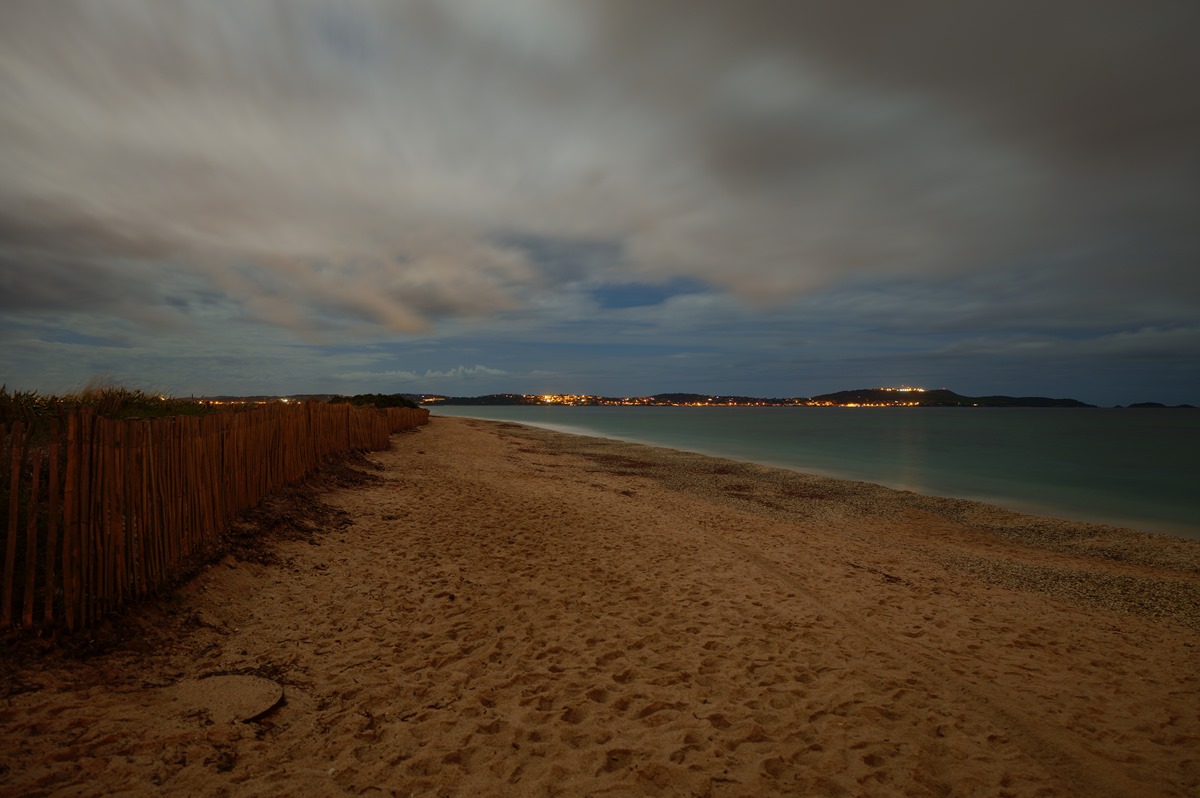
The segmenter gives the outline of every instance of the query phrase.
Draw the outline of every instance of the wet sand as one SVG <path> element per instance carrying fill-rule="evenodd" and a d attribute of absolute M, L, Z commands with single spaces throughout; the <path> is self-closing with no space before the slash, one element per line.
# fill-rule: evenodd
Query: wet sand
<path fill-rule="evenodd" d="M 491 422 L 435 416 L 428 428 L 393 437 L 393 450 L 369 456 L 382 467 L 376 481 L 322 497 L 347 515 L 307 537 L 276 542 L 265 556 L 230 556 L 178 590 L 166 609 L 122 621 L 146 632 L 105 653 L 80 660 L 50 653 L 9 671 L 0 705 L 0 795 L 789 795 L 1121 796 L 1196 795 L 1200 785 L 1200 543 L 1027 516 L 972 502 L 940 499 L 685 453 Z M 198 699 L 197 681 L 234 674 L 282 684 L 284 702 L 246 723 Z"/>

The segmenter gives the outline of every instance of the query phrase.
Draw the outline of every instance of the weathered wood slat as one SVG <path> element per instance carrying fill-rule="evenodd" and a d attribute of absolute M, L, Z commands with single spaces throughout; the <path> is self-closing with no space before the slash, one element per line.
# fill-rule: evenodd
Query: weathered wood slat
<path fill-rule="evenodd" d="M 48 490 L 46 548 L 44 575 L 44 594 L 42 626 L 49 628 L 54 624 L 54 610 L 56 595 L 56 572 L 59 567 L 59 539 L 61 502 L 60 454 L 61 445 L 59 420 L 55 418 L 51 422 L 48 456 Z"/>
<path fill-rule="evenodd" d="M 74 631 L 78 620 L 80 544 L 79 494 L 80 490 L 81 444 L 79 433 L 80 417 L 78 413 L 72 413 L 67 420 L 67 460 L 64 481 L 63 518 L 63 532 L 64 536 L 62 558 L 63 590 L 63 612 L 68 631 Z"/>
<path fill-rule="evenodd" d="M 25 581 L 23 599 L 22 626 L 27 629 L 33 628 L 35 591 L 37 582 L 38 518 L 38 510 L 40 503 L 41 469 L 43 455 L 41 449 L 35 449 L 32 454 L 31 473 L 29 496 L 26 507 L 25 542 Z"/>
<path fill-rule="evenodd" d="M 9 466 L 9 501 L 4 552 L 3 575 L 0 585 L 0 627 L 6 628 L 11 625 L 13 617 L 14 588 L 21 487 L 21 469 L 24 457 L 24 424 L 18 421 L 12 425 L 11 440 L 7 459 Z"/>

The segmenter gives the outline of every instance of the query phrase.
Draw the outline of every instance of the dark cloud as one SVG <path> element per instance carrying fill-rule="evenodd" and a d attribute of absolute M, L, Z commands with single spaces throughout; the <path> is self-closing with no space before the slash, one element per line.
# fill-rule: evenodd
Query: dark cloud
<path fill-rule="evenodd" d="M 59 254 L 72 256 L 160 258 L 168 254 L 166 243 L 146 236 L 145 231 L 121 229 L 118 225 L 106 224 L 103 220 L 47 203 L 28 202 L 22 206 L 0 207 L 0 246 L 6 251 Z"/>
<path fill-rule="evenodd" d="M 536 268 L 543 280 L 552 285 L 557 285 L 619 273 L 620 268 L 627 268 L 626 255 L 620 241 L 606 240 L 574 239 L 524 233 L 513 233 L 497 237 L 501 245 L 513 248 L 523 253 Z"/>
<path fill-rule="evenodd" d="M 674 296 L 704 292 L 710 287 L 701 282 L 687 278 L 676 278 L 659 284 L 633 283 L 604 284 L 594 287 L 590 292 L 601 308 L 658 307 Z"/>
<path fill-rule="evenodd" d="M 1189 220 L 1200 216 L 1200 94 L 1191 89 L 1200 73 L 1200 53 L 1192 38 L 1200 13 L 1193 3 L 1168 3 L 1150 10 L 1113 2 L 1056 2 L 1036 5 L 983 3 L 679 3 L 623 4 L 613 16 L 608 46 L 620 53 L 627 79 L 690 98 L 707 167 L 731 188 L 768 194 L 796 214 L 788 241 L 795 268 L 873 271 L 899 260 L 906 274 L 935 274 L 939 266 L 969 270 L 1041 249 L 1060 252 L 1119 231 L 1158 250 L 1164 240 L 1176 247 L 1141 265 L 1159 272 L 1196 275 L 1200 242 Z M 1126 251 L 1107 255 L 1092 248 L 1087 257 L 1101 280 L 1130 266 Z M 683 44 L 652 48 L 654 33 L 679 28 Z M 805 230 L 808 215 L 817 217 L 824 233 Z M 681 62 L 679 68 L 660 70 L 660 60 Z"/>
<path fill-rule="evenodd" d="M 69 262 L 51 258 L 5 254 L 0 256 L 0 311 L 9 314 L 22 314 L 69 311 L 117 312 L 153 298 L 155 292 L 146 283 L 140 290 L 137 283 L 126 279 L 129 275 L 96 263 Z"/>

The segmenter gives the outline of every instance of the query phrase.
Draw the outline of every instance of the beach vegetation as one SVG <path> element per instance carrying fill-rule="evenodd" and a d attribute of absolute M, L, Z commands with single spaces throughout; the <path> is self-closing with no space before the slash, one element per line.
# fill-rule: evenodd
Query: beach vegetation
<path fill-rule="evenodd" d="M 333 404 L 346 403 L 357 406 L 372 407 L 383 409 L 390 408 L 404 408 L 419 409 L 419 405 L 407 394 L 383 394 L 373 393 L 371 394 L 361 394 L 353 396 L 334 396 L 329 399 L 329 403 Z"/>
<path fill-rule="evenodd" d="M 236 407 L 232 405 L 217 405 L 189 398 L 181 398 L 135 388 L 93 383 L 76 392 L 56 395 L 30 391 L 9 390 L 7 385 L 0 385 L 0 424 L 11 424 L 19 421 L 32 428 L 41 426 L 44 422 L 78 409 L 89 408 L 101 417 L 117 420 L 126 419 L 200 415 L 224 411 Z"/>

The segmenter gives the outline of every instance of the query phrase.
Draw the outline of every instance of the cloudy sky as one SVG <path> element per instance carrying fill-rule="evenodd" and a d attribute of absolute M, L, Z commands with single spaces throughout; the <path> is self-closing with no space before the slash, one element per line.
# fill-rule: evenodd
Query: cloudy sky
<path fill-rule="evenodd" d="M 1200 4 L 1181 2 L 741 2 L 646 0 L 130 1 L 7 0 L 0 8 L 0 380 L 11 388 L 67 391 L 98 378 L 175 394 L 342 392 L 585 392 L 620 395 L 686 391 L 788 396 L 898 383 L 984 392 L 1070 396 L 1102 405 L 1144 400 L 1200 403 Z"/>

